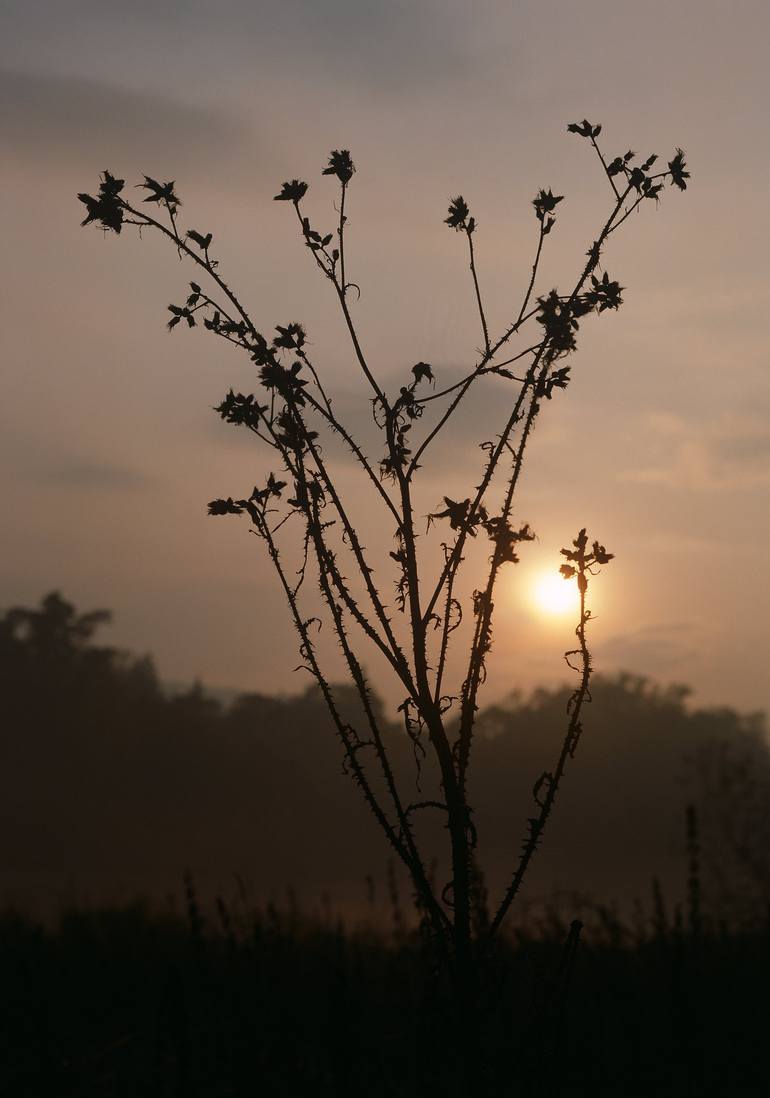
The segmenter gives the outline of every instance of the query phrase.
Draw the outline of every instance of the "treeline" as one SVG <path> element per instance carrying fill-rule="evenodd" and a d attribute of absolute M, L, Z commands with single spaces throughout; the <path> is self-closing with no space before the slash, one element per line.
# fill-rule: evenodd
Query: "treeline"
<path fill-rule="evenodd" d="M 66 905 L 123 901 L 140 894 L 162 903 L 190 869 L 203 896 L 228 896 L 245 888 L 257 902 L 272 898 L 313 908 L 377 913 L 395 886 L 384 871 L 388 850 L 350 778 L 341 773 L 340 750 L 316 689 L 287 699 L 247 693 L 224 706 L 198 687 L 171 697 L 150 662 L 98 644 L 95 632 L 109 617 L 105 612 L 81 613 L 56 593 L 35 609 L 13 608 L 0 615 L 0 679 L 3 713 L 0 751 L 0 901 L 38 910 Z M 576 913 L 583 899 L 650 910 L 668 903 L 671 921 L 696 876 L 703 918 L 748 922 L 764 917 L 770 897 L 770 762 L 762 718 L 728 710 L 690 711 L 685 688 L 663 688 L 629 675 L 597 680 L 586 729 L 525 892 L 531 920 L 539 902 L 560 897 Z M 470 787 L 488 887 L 494 893 L 511 869 L 531 814 L 533 784 L 551 766 L 563 733 L 568 690 L 549 690 L 487 710 L 480 720 Z M 395 723 L 388 732 L 398 770 L 414 790 L 413 747 Z M 426 815 L 425 842 L 440 850 L 442 821 Z M 422 772 L 419 800 L 435 792 L 435 776 Z M 359 717 L 351 691 L 340 689 L 351 722 Z M 692 805 L 689 840 L 685 832 L 685 806 Z"/>

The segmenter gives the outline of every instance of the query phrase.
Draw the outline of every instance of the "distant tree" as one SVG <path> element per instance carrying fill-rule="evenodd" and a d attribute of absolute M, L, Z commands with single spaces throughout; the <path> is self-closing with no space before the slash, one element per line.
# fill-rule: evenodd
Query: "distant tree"
<path fill-rule="evenodd" d="M 19 720 L 35 734 L 43 724 L 58 728 L 79 720 L 78 707 L 99 697 L 113 709 L 134 710 L 135 705 L 160 697 L 160 687 L 151 659 L 131 656 L 111 646 L 96 643 L 96 632 L 113 619 L 110 611 L 101 609 L 81 613 L 56 590 L 43 597 L 38 608 L 13 606 L 0 614 L 0 681 L 4 710 L 10 725 Z M 8 743 L 14 738 L 12 734 L 6 737 Z"/>
<path fill-rule="evenodd" d="M 710 712 L 707 731 L 690 755 L 688 762 L 689 788 L 700 824 L 708 902 L 712 912 L 726 920 L 752 925 L 767 919 L 770 908 L 770 756 L 764 714 L 757 713 L 746 716 L 736 731 L 733 711 L 727 709 Z"/>
<path fill-rule="evenodd" d="M 111 620 L 111 613 L 106 610 L 96 610 L 83 614 L 77 613 L 74 606 L 63 598 L 59 592 L 53 591 L 43 598 L 39 609 L 12 607 L 0 617 L 0 642 L 6 655 L 13 649 L 26 651 L 29 655 L 39 658 L 50 656 L 60 660 L 68 657 L 73 659 L 87 652 L 92 656 L 96 650 L 91 642 L 97 628 Z"/>
<path fill-rule="evenodd" d="M 369 395 L 373 422 L 384 451 L 372 459 L 338 412 L 300 322 L 277 325 L 273 336 L 265 336 L 226 279 L 212 250 L 213 233 L 183 226 L 176 183 L 143 176 L 144 202 L 128 201 L 124 181 L 104 171 L 97 195 L 80 194 L 87 211 L 84 222 L 119 234 L 127 227 L 158 233 L 200 272 L 180 303 L 169 305 L 168 329 L 199 326 L 248 355 L 259 374 L 256 393 L 228 392 L 216 410 L 224 421 L 251 431 L 273 456 L 277 467 L 251 491 L 210 501 L 211 515 L 245 515 L 265 547 L 287 601 L 304 664 L 316 680 L 335 724 L 347 769 L 413 883 L 416 900 L 449 973 L 463 1025 L 475 1016 L 478 959 L 503 923 L 543 835 L 563 774 L 578 745 L 592 667 L 587 641 L 589 580 L 613 555 L 582 529 L 563 552 L 562 577 L 577 584 L 580 600 L 575 649 L 565 655 L 580 679 L 569 700 L 565 737 L 553 766 L 534 781 L 534 808 L 516 867 L 487 919 L 473 920 L 478 840 L 467 788 L 478 702 L 491 646 L 495 586 L 502 570 L 517 564 L 521 547 L 535 535 L 514 509 L 526 449 L 539 416 L 567 385 L 582 320 L 620 307 L 624 288 L 601 265 L 609 238 L 641 207 L 659 203 L 666 182 L 684 190 L 689 176 L 681 149 L 657 172 L 655 154 L 638 163 L 632 150 L 608 160 L 597 145 L 602 127 L 584 120 L 567 127 L 593 148 L 610 192 L 609 207 L 565 291 L 538 288 L 541 259 L 564 196 L 541 188 L 531 202 L 537 228 L 532 264 L 519 306 L 494 335 L 481 289 L 476 254 L 477 223 L 462 195 L 451 198 L 445 223 L 465 240 L 481 340 L 478 357 L 461 380 L 438 389 L 433 365 L 420 361 L 411 366 L 396 392 L 388 392 L 376 374 L 354 316 L 359 287 L 351 277 L 347 249 L 348 196 L 355 169 L 349 150 L 334 150 L 322 172 L 338 183 L 337 220 L 332 231 L 319 230 L 304 209 L 309 184 L 296 178 L 285 182 L 274 198 L 294 211 L 301 240 L 340 308 L 353 357 Z M 447 497 L 426 516 L 443 555 L 438 574 L 428 579 L 415 499 L 416 476 L 434 443 L 466 408 L 468 392 L 492 378 L 507 382 L 509 396 L 496 395 L 500 419 L 479 442 L 484 456 L 464 499 Z M 362 662 L 361 643 L 380 652 L 403 691 L 402 720 L 419 768 L 430 759 L 440 782 L 438 797 L 410 796 L 395 774 Z M 342 440 L 391 528 L 395 616 L 375 575 L 366 535 L 353 520 L 354 500 L 346 495 L 323 447 L 333 439 Z M 323 622 L 336 638 L 363 708 L 363 727 L 345 720 L 317 652 L 315 635 Z M 418 821 L 437 812 L 445 818 L 449 842 L 450 879 L 434 885 L 421 852 Z M 446 683 L 452 643 L 467 633 L 467 669 L 456 687 Z M 460 585 L 475 544 L 488 542 L 483 579 L 472 576 L 468 591 Z M 318 586 L 323 610 L 306 600 L 309 574 Z"/>

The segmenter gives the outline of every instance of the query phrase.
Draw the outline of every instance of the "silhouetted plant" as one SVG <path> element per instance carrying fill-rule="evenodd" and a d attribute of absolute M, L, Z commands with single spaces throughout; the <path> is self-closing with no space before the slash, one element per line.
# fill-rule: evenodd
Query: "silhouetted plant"
<path fill-rule="evenodd" d="M 577 585 L 580 598 L 576 649 L 565 654 L 580 680 L 569 702 L 566 734 L 553 770 L 542 773 L 533 787 L 535 806 L 511 882 L 486 919 L 473 918 L 477 837 L 467 786 L 477 711 L 493 636 L 494 592 L 502 567 L 517 564 L 521 546 L 536 536 L 513 508 L 527 445 L 544 404 L 569 385 L 572 355 L 584 317 L 620 308 L 624 288 L 600 266 L 605 245 L 632 213 L 651 200 L 658 204 L 665 181 L 683 190 L 689 177 L 681 150 L 657 173 L 653 154 L 638 165 L 631 150 L 607 162 L 596 142 L 602 128 L 585 120 L 567 128 L 592 144 L 612 193 L 609 209 L 566 292 L 537 289 L 542 254 L 565 197 L 541 188 L 532 202 L 537 223 L 534 257 L 520 307 L 494 337 L 479 283 L 475 247 L 478 226 L 463 195 L 452 198 L 445 223 L 466 239 L 483 347 L 463 379 L 437 390 L 434 366 L 416 362 L 394 395 L 378 380 L 354 319 L 351 291 L 361 292 L 349 276 L 346 256 L 347 202 L 355 168 L 348 150 L 333 150 L 323 174 L 335 177 L 339 187 L 336 226 L 328 233 L 317 229 L 303 208 L 309 185 L 297 179 L 284 182 L 275 199 L 293 206 L 301 238 L 339 305 L 355 360 L 369 392 L 373 420 L 384 447 L 379 459 L 370 458 L 338 413 L 300 322 L 277 325 L 273 337 L 264 335 L 225 278 L 211 252 L 213 233 L 180 226 L 181 203 L 174 184 L 145 176 L 139 188 L 148 192 L 141 204 L 127 199 L 124 181 L 104 172 L 97 197 L 81 194 L 89 222 L 119 234 L 125 226 L 157 232 L 202 272 L 180 304 L 170 304 L 168 328 L 198 325 L 247 354 L 258 371 L 259 390 L 246 394 L 231 389 L 216 409 L 224 421 L 250 430 L 275 457 L 276 469 L 249 493 L 211 500 L 210 515 L 244 514 L 264 545 L 286 598 L 305 666 L 316 679 L 339 735 L 345 764 L 414 885 L 416 899 L 466 1009 L 475 1001 L 475 968 L 480 943 L 496 935 L 520 887 L 550 816 L 563 774 L 578 745 L 592 668 L 587 641 L 589 578 L 613 557 L 583 529 L 563 553 L 562 578 Z M 426 519 L 441 532 L 442 564 L 428 582 L 415 505 L 415 477 L 435 441 L 462 408 L 469 390 L 491 374 L 509 383 L 511 396 L 493 436 L 480 442 L 484 460 L 466 499 L 448 497 Z M 396 776 L 362 665 L 360 642 L 379 650 L 405 694 L 400 710 L 418 770 L 430 755 L 440 781 L 440 799 L 412 799 Z M 324 455 L 324 439 L 341 438 L 392 526 L 396 610 L 393 618 L 338 478 Z M 362 706 L 364 727 L 355 727 L 343 716 L 316 649 L 315 632 L 323 622 L 334 632 Z M 450 848 L 451 880 L 435 887 L 421 853 L 417 824 L 425 812 L 445 816 Z M 490 541 L 485 580 L 466 596 L 459 585 L 471 538 Z M 454 690 L 447 686 L 449 649 L 462 632 L 464 610 L 469 641 L 465 676 Z M 319 586 L 323 611 L 307 612 L 305 581 L 311 572 Z M 294 576 L 290 544 L 293 525 L 300 567 Z"/>

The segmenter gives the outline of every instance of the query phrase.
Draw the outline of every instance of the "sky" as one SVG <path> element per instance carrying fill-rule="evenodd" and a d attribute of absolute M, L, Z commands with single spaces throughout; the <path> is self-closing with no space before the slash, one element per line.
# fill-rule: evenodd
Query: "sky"
<path fill-rule="evenodd" d="M 272 202 L 284 178 L 307 178 L 313 218 L 333 228 L 335 187 L 320 175 L 331 148 L 350 148 L 357 168 L 349 194 L 349 269 L 362 290 L 355 321 L 384 385 L 401 385 L 415 361 L 430 362 L 440 383 L 454 381 L 473 362 L 481 339 L 462 238 L 442 224 L 449 197 L 462 192 L 478 222 L 477 259 L 491 328 L 502 331 L 526 283 L 537 231 L 530 200 L 541 186 L 565 196 L 543 263 L 540 293 L 572 279 L 611 196 L 598 164 L 565 125 L 585 117 L 602 124 L 606 153 L 685 151 L 693 179 L 685 194 L 672 189 L 627 222 L 605 254 L 606 268 L 626 289 L 622 310 L 584 321 L 570 388 L 546 407 L 528 455 L 516 514 L 539 535 L 502 581 L 487 700 L 566 678 L 561 652 L 573 644 L 570 619 L 537 609 L 532 588 L 582 525 L 617 555 L 592 588 L 594 665 L 692 685 L 697 704 L 769 709 L 770 380 L 768 376 L 767 133 L 769 8 L 754 0 L 615 3 L 301 0 L 189 3 L 5 0 L 0 6 L 0 181 L 3 197 L 0 460 L 4 509 L 0 579 L 0 607 L 33 604 L 55 587 L 80 608 L 111 607 L 110 642 L 153 655 L 165 680 L 272 692 L 304 689 L 294 639 L 272 572 L 244 523 L 208 518 L 207 500 L 249 492 L 266 458 L 211 411 L 230 386 L 250 392 L 254 367 L 199 331 L 166 333 L 167 303 L 180 300 L 191 274 L 159 240 L 80 229 L 79 191 L 95 191 L 104 168 L 134 184 L 144 174 L 177 181 L 185 225 L 213 232 L 222 269 L 265 329 L 302 320 L 337 400 L 360 438 L 371 439 L 367 400 L 328 287 L 314 270 L 286 205 Z M 487 385 L 422 472 L 421 516 L 435 510 L 444 494 L 469 495 L 481 468 L 478 444 L 492 433 L 511 390 Z M 332 446 L 329 452 L 361 525 L 386 560 L 389 534 L 368 491 Z M 389 700 L 398 701 L 374 660 L 369 673 Z M 334 646 L 320 639 L 332 675 L 341 669 Z"/>

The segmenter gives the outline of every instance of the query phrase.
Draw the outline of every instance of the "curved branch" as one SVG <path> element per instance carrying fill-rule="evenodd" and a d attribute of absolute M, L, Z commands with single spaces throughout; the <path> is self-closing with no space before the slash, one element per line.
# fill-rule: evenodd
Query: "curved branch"
<path fill-rule="evenodd" d="M 335 287 L 354 350 L 355 355 L 360 367 L 377 398 L 385 408 L 389 407 L 384 394 L 370 370 L 362 350 L 346 301 L 346 287 L 340 284 L 330 258 L 328 268 L 320 261 L 316 249 L 311 249 L 317 264 L 324 273 L 333 283 Z M 304 223 L 298 202 L 294 204 L 303 234 L 307 238 Z M 320 249 L 326 254 L 325 249 Z"/>
<path fill-rule="evenodd" d="M 585 628 L 591 614 L 585 606 L 585 590 L 581 585 L 580 594 L 580 619 L 576 631 L 582 663 L 580 684 L 572 696 L 568 726 L 554 772 L 544 774 L 535 786 L 534 795 L 540 811 L 529 820 L 529 830 L 517 868 L 492 921 L 489 932 L 491 937 L 498 930 L 521 886 L 523 879 L 536 850 L 553 807 L 560 783 L 569 759 L 573 757 L 582 729 L 580 718 L 584 702 L 590 698 L 589 681 L 592 670 L 590 655 L 586 641 Z M 546 792 L 542 801 L 537 797 L 542 783 L 546 785 Z M 565 656 L 569 664 L 568 656 L 574 653 L 568 652 Z"/>
<path fill-rule="evenodd" d="M 469 245 L 470 265 L 477 303 L 482 329 L 486 356 L 490 355 L 490 343 L 487 323 L 483 306 L 475 262 L 473 239 L 473 228 L 467 225 L 465 230 Z"/>
<path fill-rule="evenodd" d="M 482 479 L 468 512 L 462 529 L 448 560 L 445 564 L 425 612 L 426 619 L 433 613 L 436 602 L 451 570 L 457 567 L 468 532 L 477 516 L 479 507 L 492 479 L 503 450 L 508 444 L 508 438 L 519 417 L 519 413 L 528 385 L 533 383 L 536 371 L 546 349 L 548 340 L 544 340 L 527 373 L 524 383 L 498 443 L 493 451 Z M 631 189 L 629 184 L 615 204 L 598 237 L 587 253 L 588 259 L 567 301 L 568 306 L 573 303 L 590 274 L 596 269 L 601 253 L 601 247 L 612 230 L 615 219 Z"/>

